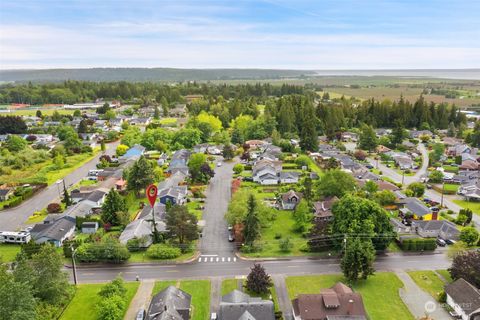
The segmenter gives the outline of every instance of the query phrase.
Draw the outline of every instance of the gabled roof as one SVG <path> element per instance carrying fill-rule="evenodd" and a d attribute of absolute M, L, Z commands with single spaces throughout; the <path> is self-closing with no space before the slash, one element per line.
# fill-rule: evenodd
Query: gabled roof
<path fill-rule="evenodd" d="M 480 311 L 480 291 L 471 284 L 462 278 L 460 278 L 452 283 L 448 284 L 445 288 L 446 294 L 450 296 L 454 301 L 458 305 L 459 305 L 466 314 L 469 315 L 475 311 Z"/>
<path fill-rule="evenodd" d="M 170 286 L 154 295 L 149 306 L 146 319 L 151 320 L 189 320 L 190 318 L 191 295 L 173 286 Z"/>
<path fill-rule="evenodd" d="M 419 228 L 424 231 L 442 231 L 448 234 L 455 235 L 459 234 L 460 232 L 453 223 L 447 220 L 421 220 L 419 221 L 415 221 L 414 220 L 413 225 Z"/>
<path fill-rule="evenodd" d="M 302 193 L 296 192 L 293 190 L 289 190 L 289 191 L 283 194 L 282 197 L 281 196 L 283 202 L 291 202 L 292 199 L 295 199 L 295 202 L 299 203 L 302 198 Z"/>
<path fill-rule="evenodd" d="M 418 199 L 413 197 L 409 197 L 407 198 L 403 199 L 399 202 L 401 203 L 411 212 L 416 215 L 421 217 L 431 213 L 433 212 Z"/>
<path fill-rule="evenodd" d="M 56 219 L 52 220 L 48 223 L 41 224 L 37 224 L 31 229 L 30 233 L 34 239 L 47 238 L 51 240 L 59 241 L 63 239 L 76 225 L 75 218 L 69 216 L 61 215 Z"/>
<path fill-rule="evenodd" d="M 281 171 L 280 174 L 280 179 L 298 179 L 300 175 L 300 173 L 299 172 L 291 171 Z"/>
<path fill-rule="evenodd" d="M 263 300 L 257 297 L 252 297 L 238 290 L 234 290 L 228 294 L 223 296 L 220 305 L 218 316 L 220 320 L 271 320 L 275 320 L 274 306 L 273 302 L 269 300 Z"/>

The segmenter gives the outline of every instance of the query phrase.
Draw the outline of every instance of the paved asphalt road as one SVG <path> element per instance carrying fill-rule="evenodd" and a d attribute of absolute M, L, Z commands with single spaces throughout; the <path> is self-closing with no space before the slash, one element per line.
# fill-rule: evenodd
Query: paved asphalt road
<path fill-rule="evenodd" d="M 211 180 L 207 189 L 205 207 L 203 215 L 205 222 L 205 226 L 202 233 L 203 235 L 200 241 L 200 250 L 205 259 L 209 256 L 227 257 L 234 258 L 234 253 L 233 243 L 228 242 L 228 231 L 226 222 L 224 216 L 227 210 L 231 195 L 231 183 L 233 172 L 233 167 L 236 162 L 225 162 L 217 159 L 217 163 L 221 161 L 223 165 L 215 167 L 215 175 Z"/>
<path fill-rule="evenodd" d="M 156 264 L 137 264 L 90 266 L 84 266 L 77 268 L 78 283 L 108 282 L 120 273 L 128 281 L 134 281 L 137 275 L 143 280 L 154 279 L 162 280 L 173 279 L 205 279 L 213 277 L 225 277 L 246 276 L 255 261 L 246 261 L 237 259 L 237 262 L 201 262 L 195 261 L 191 263 L 174 265 Z M 388 256 L 378 256 L 374 265 L 377 271 L 414 270 L 423 270 L 446 269 L 452 265 L 444 253 L 433 253 L 420 255 L 388 254 Z M 340 273 L 339 260 L 334 258 L 328 259 L 314 259 L 303 258 L 299 259 L 290 259 L 267 261 L 260 262 L 270 275 L 302 275 L 332 273 Z M 68 269 L 70 273 L 73 269 Z"/>
<path fill-rule="evenodd" d="M 5 231 L 12 231 L 17 230 L 23 227 L 24 223 L 33 212 L 41 210 L 47 206 L 50 203 L 54 201 L 58 201 L 59 195 L 59 190 L 56 184 L 52 184 L 42 191 L 20 205 L 12 209 L 0 211 L 0 230 Z M 71 173 L 64 178 L 67 187 L 78 182 L 87 175 L 89 170 L 96 169 L 96 165 L 101 154 L 100 152 L 96 157 Z M 120 142 L 114 142 L 106 145 L 107 149 L 106 154 L 114 154 L 117 146 Z M 60 186 L 60 190 L 63 191 L 63 186 Z"/>

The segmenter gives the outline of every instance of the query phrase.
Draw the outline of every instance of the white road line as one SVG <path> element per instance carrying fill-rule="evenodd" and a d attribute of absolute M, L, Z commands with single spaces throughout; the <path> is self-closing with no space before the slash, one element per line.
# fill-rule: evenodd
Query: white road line
<path fill-rule="evenodd" d="M 218 255 L 219 254 L 216 254 L 212 255 L 200 255 L 203 257 L 217 257 Z"/>
<path fill-rule="evenodd" d="M 217 257 L 216 260 L 217 263 L 219 261 L 219 257 Z"/>
<path fill-rule="evenodd" d="M 202 260 L 202 258 L 200 258 L 199 257 L 198 262 L 201 262 Z"/>
<path fill-rule="evenodd" d="M 226 261 L 225 260 L 225 257 L 222 257 L 222 262 Z"/>
<path fill-rule="evenodd" d="M 213 257 L 211 257 L 210 260 L 210 262 L 213 262 Z"/>
<path fill-rule="evenodd" d="M 230 262 L 230 257 L 228 257 L 228 262 Z"/>
<path fill-rule="evenodd" d="M 233 262 L 236 262 L 236 257 L 233 257 Z"/>

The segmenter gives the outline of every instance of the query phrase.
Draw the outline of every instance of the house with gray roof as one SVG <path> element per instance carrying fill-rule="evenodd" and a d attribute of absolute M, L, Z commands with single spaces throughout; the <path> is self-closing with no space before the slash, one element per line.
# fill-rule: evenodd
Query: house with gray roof
<path fill-rule="evenodd" d="M 159 191 L 158 197 L 160 202 L 161 203 L 165 205 L 169 202 L 173 205 L 182 205 L 187 202 L 186 201 L 187 193 L 188 191 L 186 186 L 173 186 L 175 187 L 170 187 Z"/>
<path fill-rule="evenodd" d="M 219 305 L 218 320 L 275 320 L 274 303 L 270 300 L 264 300 L 258 297 L 252 297 L 238 290 L 234 290 L 228 294 L 223 296 Z"/>
<path fill-rule="evenodd" d="M 173 286 L 169 286 L 152 297 L 145 320 L 189 320 L 191 311 L 191 295 L 180 289 Z"/>
<path fill-rule="evenodd" d="M 455 312 L 461 320 L 476 320 L 480 319 L 480 290 L 473 285 L 462 278 L 460 278 L 452 283 L 448 284 L 445 288 L 446 298 L 446 302 Z"/>
<path fill-rule="evenodd" d="M 280 199 L 281 207 L 284 210 L 295 210 L 296 207 L 301 200 L 302 198 L 302 194 L 293 190 L 289 190 L 289 191 L 283 194 Z"/>
<path fill-rule="evenodd" d="M 408 198 L 401 199 L 398 203 L 404 206 L 400 210 L 403 214 L 407 214 L 409 213 L 413 214 L 415 219 L 419 219 L 426 218 L 427 216 L 432 214 L 432 212 L 430 208 L 429 208 L 418 199 L 413 197 L 406 197 Z"/>
<path fill-rule="evenodd" d="M 419 220 L 417 221 L 412 221 L 412 227 L 416 232 L 416 233 L 422 237 L 432 237 L 445 239 L 458 240 L 460 232 L 457 228 L 455 224 L 447 220 Z"/>
<path fill-rule="evenodd" d="M 66 239 L 68 239 L 73 235 L 75 230 L 76 224 L 75 218 L 69 216 L 63 215 L 55 215 L 50 217 L 40 224 L 36 224 L 30 231 L 30 233 L 35 242 L 39 244 L 42 243 L 53 243 L 56 247 L 60 247 Z"/>

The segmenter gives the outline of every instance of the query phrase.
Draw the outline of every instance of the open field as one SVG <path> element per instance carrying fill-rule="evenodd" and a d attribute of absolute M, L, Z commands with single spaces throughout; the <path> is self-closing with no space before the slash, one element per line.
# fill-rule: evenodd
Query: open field
<path fill-rule="evenodd" d="M 444 286 L 445 284 L 438 276 L 434 271 L 411 271 L 407 272 L 417 285 L 423 290 L 428 293 L 438 301 L 440 300 L 440 295 L 444 290 Z"/>
<path fill-rule="evenodd" d="M 39 108 L 38 110 L 40 110 L 44 116 L 51 116 L 56 110 L 59 114 L 64 115 L 73 115 L 74 111 L 74 110 L 59 109 L 55 109 L 51 108 L 45 109 Z M 15 110 L 11 110 L 11 112 L 5 114 L 7 114 L 7 115 L 28 116 L 34 116 L 36 115 L 37 109 L 19 109 Z"/>
<path fill-rule="evenodd" d="M 20 251 L 20 245 L 12 244 L 0 244 L 0 261 L 5 262 L 12 262 Z"/>
<path fill-rule="evenodd" d="M 98 293 L 104 284 L 81 284 L 77 287 L 75 295 L 70 303 L 65 310 L 60 319 L 63 320 L 96 320 L 97 318 L 96 306 L 100 300 Z M 127 282 L 126 284 L 127 291 L 125 300 L 126 304 L 126 311 L 139 286 L 139 282 Z"/>
<path fill-rule="evenodd" d="M 399 280 L 395 274 L 387 272 L 379 272 L 365 281 L 359 281 L 352 288 L 361 294 L 369 317 L 373 320 L 391 320 L 393 314 L 396 319 L 414 319 L 401 299 L 399 295 L 399 290 L 404 284 Z M 294 299 L 300 293 L 312 294 L 319 293 L 320 289 L 332 287 L 337 281 L 345 281 L 342 275 L 338 274 L 330 274 L 326 275 L 286 277 L 286 283 L 288 292 L 290 299 Z"/>

